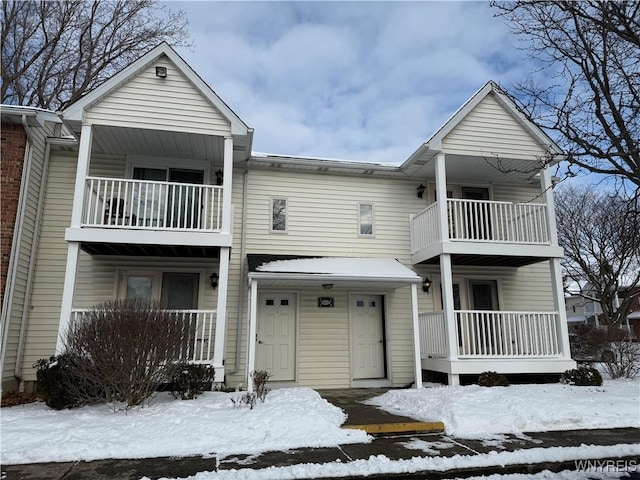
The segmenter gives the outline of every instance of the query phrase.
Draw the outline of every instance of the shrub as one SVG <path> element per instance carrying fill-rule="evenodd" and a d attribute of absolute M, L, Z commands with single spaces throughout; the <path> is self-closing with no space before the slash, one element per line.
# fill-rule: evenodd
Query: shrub
<path fill-rule="evenodd" d="M 258 400 L 264 402 L 268 393 L 270 392 L 270 389 L 266 387 L 266 383 L 270 375 L 269 375 L 267 371 L 261 370 L 255 370 L 250 374 L 254 387 L 254 391 L 250 393 L 246 392 L 236 399 L 231 399 L 232 403 L 237 407 L 241 407 L 246 404 L 250 409 L 254 408 Z"/>
<path fill-rule="evenodd" d="M 562 375 L 561 382 L 566 384 L 578 386 L 598 386 L 602 385 L 602 378 L 599 372 L 595 368 L 582 366 L 575 369 L 567 370 Z"/>
<path fill-rule="evenodd" d="M 490 387 L 499 386 L 506 387 L 511 385 L 505 376 L 496 372 L 491 371 L 487 371 L 480 374 L 478 381 L 478 386 Z"/>
<path fill-rule="evenodd" d="M 88 312 L 82 319 L 71 326 L 64 339 L 67 354 L 74 358 L 82 358 L 84 362 L 74 362 L 73 377 L 80 379 L 79 385 L 101 385 L 101 392 L 79 387 L 73 382 L 70 386 L 70 393 L 76 401 L 105 401 L 113 404 L 114 411 L 119 403 L 124 403 L 127 408 L 147 402 L 160 384 L 169 382 L 175 373 L 184 369 L 184 363 L 180 360 L 187 352 L 189 340 L 193 334 L 193 326 L 189 319 L 182 319 L 161 308 L 158 304 L 138 299 L 111 301 L 98 305 Z"/>
<path fill-rule="evenodd" d="M 100 386 L 90 384 L 79 375 L 79 371 L 89 367 L 88 361 L 66 354 L 56 356 L 52 356 L 47 359 L 40 359 L 33 365 L 36 369 L 38 391 L 49 407 L 58 410 L 78 407 L 96 402 L 103 395 Z"/>
<path fill-rule="evenodd" d="M 602 359 L 602 363 L 604 368 L 611 378 L 635 378 L 640 372 L 640 345 L 627 338 L 615 338 L 608 346 Z"/>
<path fill-rule="evenodd" d="M 215 375 L 215 370 L 211 365 L 197 364 L 185 365 L 180 371 L 174 374 L 171 384 L 171 391 L 175 398 L 179 397 L 183 400 L 194 399 L 199 395 L 203 393 L 205 389 L 210 389 Z"/>

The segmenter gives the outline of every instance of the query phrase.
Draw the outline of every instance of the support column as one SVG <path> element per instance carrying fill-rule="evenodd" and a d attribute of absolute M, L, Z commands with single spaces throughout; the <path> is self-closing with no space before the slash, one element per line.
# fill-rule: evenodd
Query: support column
<path fill-rule="evenodd" d="M 232 192 L 233 170 L 233 137 L 225 137 L 224 142 L 223 184 L 223 199 L 222 203 L 223 207 L 222 214 L 222 231 L 225 232 L 231 233 Z"/>
<path fill-rule="evenodd" d="M 415 380 L 415 388 L 422 389 L 422 374 L 421 357 L 419 319 L 418 307 L 417 286 L 416 284 L 411 284 L 411 296 L 412 318 L 413 327 L 414 345 Z"/>
<path fill-rule="evenodd" d="M 215 382 L 224 382 L 224 368 L 223 361 L 226 330 L 227 306 L 228 279 L 229 273 L 229 267 L 230 247 L 220 247 L 219 269 L 218 273 L 219 279 L 216 314 L 216 324 L 213 357 L 213 365 L 215 369 Z"/>
<path fill-rule="evenodd" d="M 570 345 L 569 341 L 568 328 L 564 298 L 564 292 L 562 278 L 561 267 L 559 258 L 553 258 L 549 260 L 550 268 L 552 293 L 554 301 L 554 308 L 556 312 L 557 323 L 557 334 L 560 351 L 563 358 L 567 359 L 571 359 Z"/>
<path fill-rule="evenodd" d="M 251 372 L 255 370 L 256 343 L 257 327 L 257 303 L 258 299 L 257 284 L 257 280 L 251 280 L 250 283 L 249 296 L 250 300 L 249 313 L 249 324 L 247 342 L 247 349 L 248 353 L 247 358 L 246 372 L 247 390 L 249 393 L 253 392 L 253 383 L 251 379 Z"/>
<path fill-rule="evenodd" d="M 69 242 L 63 290 L 59 324 L 55 354 L 61 354 L 64 348 L 64 344 L 63 340 L 71 322 L 71 317 L 74 298 L 75 289 L 80 246 L 80 242 Z"/>
<path fill-rule="evenodd" d="M 448 217 L 447 198 L 446 173 L 445 158 L 445 154 L 441 153 L 437 155 L 435 164 L 436 186 L 436 191 L 440 236 L 440 240 L 446 243 L 449 239 Z"/>
<path fill-rule="evenodd" d="M 458 357 L 458 348 L 456 323 L 453 298 L 453 286 L 452 275 L 451 258 L 450 254 L 440 254 L 440 266 L 443 306 L 444 316 L 446 329 L 447 347 L 447 357 L 450 362 L 455 362 Z M 456 374 L 448 374 L 448 382 L 450 386 L 455 386 L 459 385 L 459 376 Z"/>
<path fill-rule="evenodd" d="M 554 199 L 553 192 L 553 186 L 551 176 L 548 168 L 543 168 L 540 173 L 540 177 L 542 193 L 547 209 L 547 227 L 549 238 L 551 245 L 558 246 L 557 230 Z"/>
<path fill-rule="evenodd" d="M 86 179 L 89 169 L 92 141 L 92 126 L 88 124 L 82 124 L 77 165 L 70 228 L 81 228 L 86 186 Z M 80 246 L 80 242 L 69 242 L 63 290 L 58 333 L 56 344 L 56 354 L 61 354 L 64 347 L 63 339 L 71 321 L 71 312 L 73 307 Z"/>

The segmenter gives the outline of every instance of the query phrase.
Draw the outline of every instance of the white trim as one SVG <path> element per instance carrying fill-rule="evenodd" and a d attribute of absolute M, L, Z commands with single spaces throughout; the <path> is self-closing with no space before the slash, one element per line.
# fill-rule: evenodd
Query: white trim
<path fill-rule="evenodd" d="M 232 226 L 232 193 L 233 171 L 233 139 L 230 137 L 225 137 L 224 144 L 223 172 L 222 215 L 221 227 L 223 232 L 231 232 Z"/>
<path fill-rule="evenodd" d="M 214 341 L 213 356 L 213 363 L 215 370 L 214 382 L 220 382 L 224 381 L 224 368 L 223 364 L 225 340 L 226 336 L 227 303 L 228 287 L 229 267 L 230 247 L 224 247 L 220 249 L 218 272 L 218 278 L 216 326 Z"/>
<path fill-rule="evenodd" d="M 247 333 L 247 360 L 245 376 L 246 386 L 249 393 L 253 393 L 253 384 L 250 377 L 251 371 L 255 370 L 256 344 L 257 322 L 258 282 L 255 280 L 250 280 L 249 299 L 249 313 L 248 317 L 249 325 Z"/>
<path fill-rule="evenodd" d="M 67 256 L 63 289 L 57 339 L 56 342 L 56 354 L 62 354 L 64 346 L 64 336 L 70 324 L 75 292 L 75 288 L 77 277 L 77 271 L 80 249 L 80 244 L 77 242 L 69 242 Z"/>
<path fill-rule="evenodd" d="M 414 349 L 415 388 L 420 389 L 422 388 L 422 375 L 421 360 L 420 337 L 420 331 L 418 307 L 417 286 L 416 284 L 411 284 L 411 300 L 412 322 Z"/>
<path fill-rule="evenodd" d="M 82 124 L 81 135 L 77 160 L 77 166 L 75 183 L 72 209 L 70 227 L 80 227 L 82 222 L 82 217 L 84 205 L 84 200 L 86 192 L 86 178 L 88 175 L 91 158 L 92 141 L 93 131 L 92 126 L 87 124 Z"/>

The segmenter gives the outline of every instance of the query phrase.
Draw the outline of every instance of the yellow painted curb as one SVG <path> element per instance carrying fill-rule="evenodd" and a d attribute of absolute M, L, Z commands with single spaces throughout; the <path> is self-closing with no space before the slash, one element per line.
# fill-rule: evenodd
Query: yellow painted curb
<path fill-rule="evenodd" d="M 405 422 L 403 423 L 369 424 L 365 425 L 343 425 L 342 428 L 347 429 L 360 429 L 365 431 L 370 434 L 404 433 L 423 432 L 421 433 L 428 432 L 435 433 L 444 431 L 444 424 L 441 422 Z"/>

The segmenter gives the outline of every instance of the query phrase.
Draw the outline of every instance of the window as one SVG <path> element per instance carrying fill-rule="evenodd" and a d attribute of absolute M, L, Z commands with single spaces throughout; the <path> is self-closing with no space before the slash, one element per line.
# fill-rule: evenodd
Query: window
<path fill-rule="evenodd" d="M 283 198 L 271 198 L 271 220 L 270 231 L 275 232 L 286 232 L 287 228 L 287 199 Z"/>
<path fill-rule="evenodd" d="M 372 236 L 374 233 L 374 219 L 373 204 L 368 204 L 362 203 L 358 205 L 358 215 L 359 213 L 358 221 L 359 229 L 358 231 L 360 236 Z"/>

